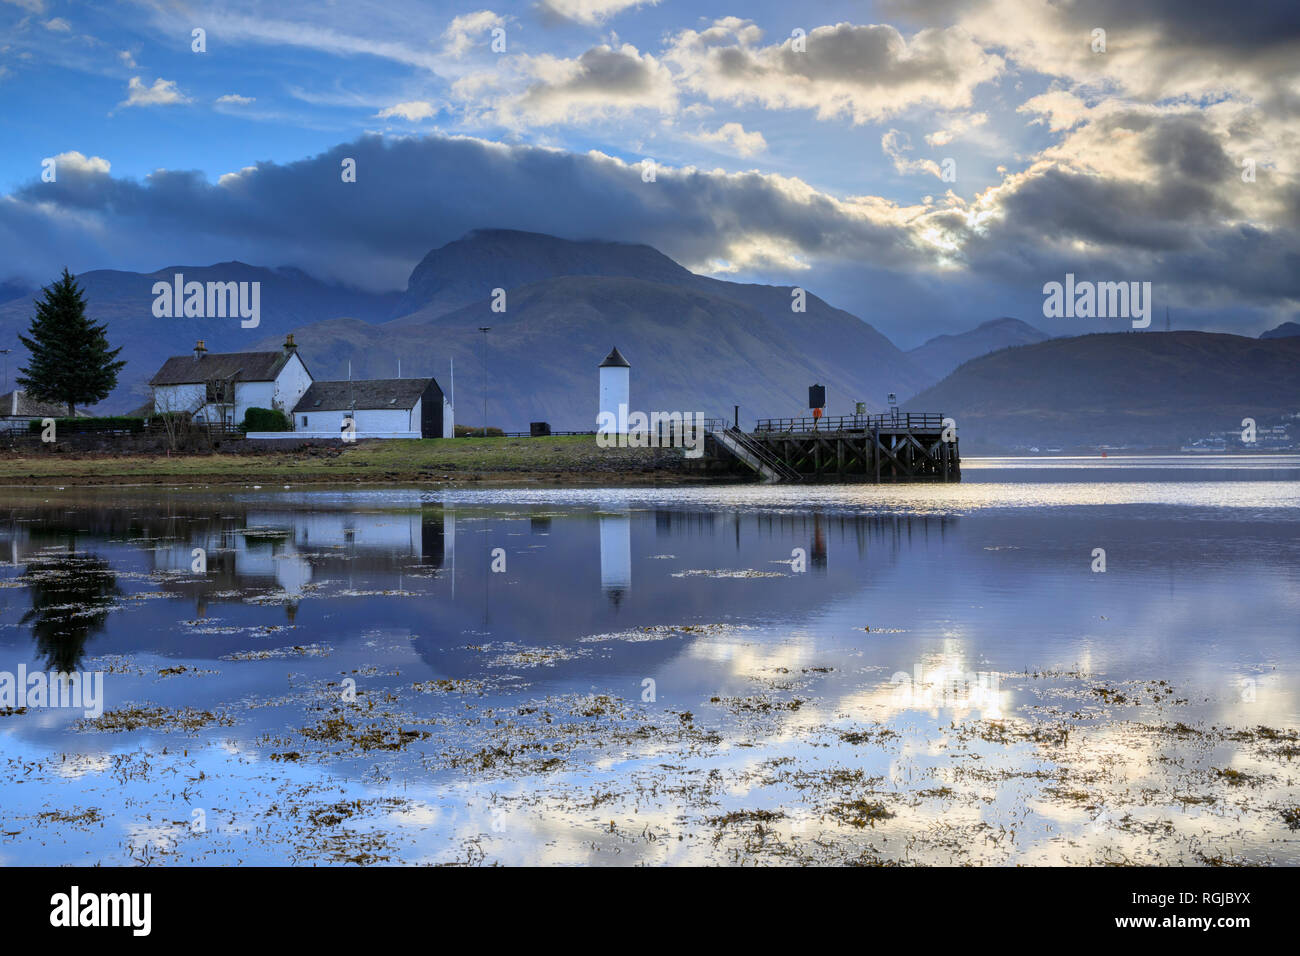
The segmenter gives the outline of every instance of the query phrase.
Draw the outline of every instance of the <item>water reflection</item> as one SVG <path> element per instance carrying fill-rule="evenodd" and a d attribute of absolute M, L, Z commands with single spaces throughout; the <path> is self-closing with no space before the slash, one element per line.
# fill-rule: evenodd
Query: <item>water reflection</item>
<path fill-rule="evenodd" d="M 71 672 L 77 670 L 89 638 L 105 629 L 110 610 L 122 594 L 110 564 L 96 554 L 79 552 L 71 542 L 64 553 L 42 552 L 42 556 L 27 563 L 23 571 L 31 601 L 31 608 L 19 621 L 19 625 L 30 627 L 38 655 L 47 669 L 57 672 Z"/>
<path fill-rule="evenodd" d="M 1160 503 L 1097 504 L 1092 491 L 1029 508 L 956 511 L 938 497 L 966 489 L 906 490 L 926 508 L 859 508 L 860 489 L 793 505 L 789 491 L 404 494 L 124 492 L 19 495 L 0 512 L 0 671 L 37 653 L 50 667 L 111 666 L 106 707 L 185 708 L 230 719 L 193 731 L 177 780 L 201 771 L 241 808 L 286 806 L 280 787 L 347 789 L 351 799 L 413 799 L 372 822 L 381 830 L 411 828 L 411 849 L 394 857 L 448 861 L 481 836 L 502 797 L 513 830 L 486 838 L 494 859 L 573 861 L 625 851 L 629 860 L 717 861 L 728 840 L 675 840 L 652 846 L 608 826 L 623 798 L 638 831 L 711 833 L 707 820 L 730 811 L 773 807 L 792 828 L 797 810 L 815 810 L 804 834 L 810 843 L 846 806 L 893 800 L 890 829 L 848 823 L 817 846 L 897 838 L 920 847 L 939 828 L 965 826 L 992 863 L 1068 860 L 1078 847 L 1090 863 L 1121 845 L 1130 858 L 1152 849 L 1124 811 L 1090 831 L 1071 794 L 1101 794 L 1121 805 L 1128 787 L 1140 792 L 1152 827 L 1165 827 L 1168 772 L 1186 772 L 1199 798 L 1230 765 L 1256 782 L 1232 799 L 1281 805 L 1288 785 L 1277 756 L 1293 745 L 1286 736 L 1243 741 L 1208 728 L 1294 728 L 1300 691 L 1294 617 L 1300 612 L 1300 545 L 1292 509 L 1241 483 L 1233 493 L 1266 504 L 1188 506 L 1169 490 L 1146 488 L 1128 498 Z M 60 714 L 3 716 L 6 747 L 32 760 L 72 753 L 57 773 L 86 776 L 88 791 L 23 785 L 0 816 L 36 812 L 37 803 L 88 799 L 92 784 L 159 728 L 108 733 L 74 729 Z M 1270 824 L 1232 819 L 1196 803 L 1196 825 L 1251 851 L 1278 843 Z M 276 840 L 247 855 L 233 828 L 224 845 L 249 859 L 283 860 Z M 339 703 L 343 677 L 357 681 L 361 704 Z M 1091 572 L 1095 546 L 1108 550 L 1109 572 Z M 986 844 L 979 834 L 1015 830 L 1011 844 Z M 952 858 L 954 841 L 934 845 L 933 862 Z M 525 808 L 545 807 L 547 822 L 524 823 Z M 340 738 L 327 737 L 342 717 L 357 724 Z M 194 569 L 195 548 L 207 556 L 204 571 Z"/>
<path fill-rule="evenodd" d="M 607 592 L 611 603 L 616 607 L 621 603 L 623 595 L 631 586 L 632 565 L 631 548 L 631 517 L 627 513 L 615 515 L 602 514 L 599 518 L 600 540 L 600 576 L 602 589 Z"/>
<path fill-rule="evenodd" d="M 316 502 L 280 507 L 179 495 L 145 507 L 108 507 L 100 497 L 84 509 L 42 502 L 13 512 L 0 530 L 16 557 L 40 545 L 30 529 L 78 534 L 97 548 L 96 568 L 78 576 L 44 575 L 32 584 L 66 590 L 32 593 L 50 607 L 40 633 L 76 626 L 88 633 L 104 628 L 104 605 L 123 592 L 113 590 L 113 571 L 130 578 L 130 625 L 120 628 L 107 652 L 154 648 L 182 614 L 157 596 L 185 599 L 199 623 L 233 616 L 239 622 L 199 641 L 190 633 L 167 645 L 169 651 L 219 658 L 238 643 L 238 626 L 295 625 L 323 633 L 333 642 L 359 640 L 367 624 L 381 623 L 412 633 L 412 644 L 430 667 L 469 666 L 475 656 L 461 647 L 460 635 L 471 634 L 510 644 L 547 647 L 629 626 L 697 625 L 735 618 L 743 587 L 743 617 L 775 619 L 816 613 L 885 572 L 913 540 L 940 543 L 959 519 L 953 517 L 743 513 L 639 507 L 614 499 L 594 513 L 584 508 L 493 508 L 425 503 L 401 508 L 343 507 Z M 614 671 L 584 656 L 557 662 L 555 673 Z M 496 547 L 508 552 L 508 574 L 489 572 Z M 679 651 L 674 645 L 638 651 L 648 659 Z M 845 557 L 832 572 L 829 555 L 833 549 Z"/>

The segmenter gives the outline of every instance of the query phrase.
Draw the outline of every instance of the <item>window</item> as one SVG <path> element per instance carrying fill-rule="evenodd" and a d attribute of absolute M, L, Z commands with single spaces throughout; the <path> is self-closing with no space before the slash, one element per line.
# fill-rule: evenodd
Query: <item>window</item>
<path fill-rule="evenodd" d="M 304 428 L 308 425 L 308 418 L 305 414 L 303 417 L 302 415 L 302 424 Z"/>

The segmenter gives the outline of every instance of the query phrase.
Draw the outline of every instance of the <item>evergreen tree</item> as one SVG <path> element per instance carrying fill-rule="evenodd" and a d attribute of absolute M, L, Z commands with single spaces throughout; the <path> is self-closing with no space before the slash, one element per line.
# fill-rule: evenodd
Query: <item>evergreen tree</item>
<path fill-rule="evenodd" d="M 116 359 L 122 348 L 110 349 L 106 335 L 106 325 L 93 323 L 85 314 L 85 302 L 74 278 L 65 267 L 61 278 L 43 290 L 45 300 L 36 302 L 36 312 L 29 329 L 30 337 L 20 335 L 19 339 L 30 353 L 30 362 L 16 379 L 30 397 L 37 400 L 67 404 L 69 416 L 74 416 L 76 404 L 92 404 L 106 398 L 117 384 L 118 371 L 127 363 Z"/>

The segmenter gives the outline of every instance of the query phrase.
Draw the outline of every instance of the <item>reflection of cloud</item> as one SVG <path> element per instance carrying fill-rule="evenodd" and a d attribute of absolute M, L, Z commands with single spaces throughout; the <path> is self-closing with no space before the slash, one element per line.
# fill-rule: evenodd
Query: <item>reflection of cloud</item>
<path fill-rule="evenodd" d="M 1000 720 L 1010 704 L 1010 693 L 1000 689 L 1001 676 L 995 672 L 969 670 L 958 660 L 952 658 L 934 663 L 917 663 L 911 674 L 905 671 L 896 672 L 890 679 L 892 702 L 901 710 L 918 710 L 936 713 L 940 710 L 951 711 L 958 719 L 977 714 L 979 719 Z"/>
<path fill-rule="evenodd" d="M 98 754 L 77 753 L 68 755 L 51 768 L 58 776 L 70 779 L 79 779 L 83 777 L 101 774 L 109 770 L 113 764 L 113 758 L 107 754 Z"/>

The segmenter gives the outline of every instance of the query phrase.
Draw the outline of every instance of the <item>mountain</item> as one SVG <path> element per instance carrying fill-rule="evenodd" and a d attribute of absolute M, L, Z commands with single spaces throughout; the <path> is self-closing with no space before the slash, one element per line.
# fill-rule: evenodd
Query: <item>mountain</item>
<path fill-rule="evenodd" d="M 743 419 L 804 415 L 809 384 L 826 383 L 833 413 L 848 413 L 858 396 L 881 408 L 891 382 L 911 383 L 918 379 L 899 351 L 858 319 L 827 309 L 829 329 L 824 340 L 809 338 L 801 323 L 781 323 L 737 298 L 630 277 L 558 276 L 510 289 L 506 313 L 491 313 L 488 298 L 445 315 L 416 322 L 394 321 L 378 327 L 343 318 L 294 331 L 302 358 L 316 378 L 344 377 L 350 360 L 354 377 L 392 376 L 401 362 L 402 375 L 434 374 L 447 389 L 452 383 L 447 363 L 454 362 L 458 423 L 481 424 L 486 346 L 489 422 L 516 432 L 536 420 L 550 421 L 556 430 L 594 430 L 598 365 L 615 345 L 632 364 L 631 395 L 633 410 L 701 412 L 710 417 L 731 417 L 733 404 L 740 404 Z M 854 364 L 843 359 L 850 347 L 859 358 Z M 490 325 L 486 339 L 477 329 Z"/>
<path fill-rule="evenodd" d="M 171 267 L 147 274 L 102 270 L 79 275 L 92 319 L 108 322 L 108 337 L 128 361 L 114 395 L 96 409 L 102 413 L 133 408 L 147 395 L 147 381 L 168 356 L 188 352 L 201 337 L 211 352 L 278 348 L 290 330 L 316 379 L 355 377 L 392 377 L 401 361 L 402 375 L 435 375 L 445 386 L 454 360 L 463 403 L 461 421 L 479 421 L 483 389 L 483 338 L 479 326 L 493 327 L 488 339 L 489 418 L 510 430 L 523 430 L 531 420 L 549 420 L 558 429 L 585 430 L 595 427 L 596 365 L 617 344 L 634 364 L 633 400 L 640 411 L 700 411 L 724 417 L 738 402 L 747 418 L 805 414 L 808 385 L 826 384 L 830 414 L 851 413 L 857 400 L 882 408 L 888 393 L 911 394 L 931 381 L 892 342 L 861 320 L 806 292 L 803 312 L 792 311 L 792 288 L 739 283 L 696 275 L 649 246 L 597 240 L 577 241 L 512 230 L 477 230 L 428 253 L 413 269 L 405 292 L 376 295 L 320 282 L 293 268 L 267 269 L 241 263 Z M 242 329 L 238 319 L 154 318 L 152 285 L 179 272 L 189 281 L 260 281 L 261 321 L 256 329 Z M 31 319 L 31 296 L 0 302 L 0 338 L 14 341 Z M 507 312 L 492 312 L 493 289 L 506 289 Z M 9 357 L 14 369 L 26 361 L 20 353 Z"/>
<path fill-rule="evenodd" d="M 906 353 L 913 363 L 929 375 L 931 383 L 938 382 L 969 359 L 1005 348 L 1041 342 L 1050 338 L 1046 333 L 1018 319 L 1006 317 L 988 321 L 967 332 L 937 336 Z"/>
<path fill-rule="evenodd" d="M 28 283 L 16 279 L 0 282 L 0 305 L 20 298 L 31 299 L 36 293 Z"/>
<path fill-rule="evenodd" d="M 1292 321 L 1288 321 L 1277 326 L 1259 335 L 1259 339 L 1273 339 L 1300 336 L 1300 323 Z"/>
<path fill-rule="evenodd" d="M 512 289 L 542 280 L 561 277 L 630 278 L 698 292 L 744 305 L 782 331 L 781 346 L 811 355 L 810 370 L 820 378 L 800 386 L 804 397 L 796 408 L 806 410 L 806 385 L 828 384 L 828 400 L 836 402 L 840 411 L 851 412 L 854 401 L 883 406 L 890 391 L 908 394 L 938 379 L 919 371 L 892 342 L 858 317 L 834 308 L 811 293 L 804 294 L 804 312 L 792 311 L 793 287 L 735 283 L 694 274 L 651 246 L 598 240 L 567 240 L 543 234 L 501 229 L 481 229 L 432 251 L 414 268 L 397 310 L 411 310 L 388 325 L 402 328 L 436 321 L 450 312 L 472 307 L 481 322 L 466 314 L 466 326 L 494 325 L 501 313 L 492 313 L 487 304 L 495 288 L 507 290 L 507 307 L 513 309 Z M 599 317 L 593 316 L 588 332 L 599 342 Z M 760 400 L 754 411 L 763 416 L 765 404 Z"/>
<path fill-rule="evenodd" d="M 928 381 L 901 351 L 868 324 L 808 293 L 803 313 L 792 311 L 792 288 L 736 283 L 695 275 L 649 246 L 599 241 L 573 241 L 527 232 L 481 229 L 431 252 L 416 266 L 396 310 L 412 310 L 378 327 L 344 319 L 293 329 L 302 356 L 315 378 L 345 377 L 350 360 L 354 377 L 394 376 L 400 358 L 404 375 L 434 375 L 447 388 L 449 362 L 455 361 L 459 422 L 480 424 L 487 345 L 489 423 L 520 431 L 532 420 L 549 420 L 555 429 L 584 430 L 595 428 L 597 365 L 616 344 L 632 364 L 633 410 L 698 412 L 728 418 L 738 403 L 745 418 L 804 415 L 809 384 L 826 384 L 830 414 L 851 413 L 856 400 L 880 409 L 891 391 L 909 395 Z M 492 312 L 493 289 L 505 289 L 505 312 Z M 258 347 L 275 347 L 278 343 L 268 335 Z M 491 327 L 485 343 L 479 327 Z"/>
<path fill-rule="evenodd" d="M 108 400 L 95 407 L 98 412 L 122 411 L 139 405 L 147 395 L 146 383 L 168 356 L 189 352 L 197 339 L 204 339 L 209 351 L 247 351 L 254 341 L 270 336 L 281 343 L 287 330 L 340 315 L 352 315 L 374 323 L 390 318 L 398 294 L 377 295 L 321 282 L 294 268 L 267 269 L 238 262 L 228 262 L 205 266 L 172 266 L 146 274 L 112 270 L 89 271 L 78 275 L 91 319 L 107 323 L 109 344 L 123 349 L 121 356 L 128 364 L 119 375 L 119 386 Z M 181 273 L 186 281 L 260 282 L 260 323 L 256 328 L 242 329 L 239 318 L 160 318 L 153 316 L 154 282 L 172 282 L 174 274 Z M 9 356 L 10 388 L 16 369 L 26 363 L 26 354 L 16 337 L 26 333 L 33 312 L 32 299 L 40 295 L 38 290 L 0 304 L 0 347 L 12 347 L 16 353 Z"/>
<path fill-rule="evenodd" d="M 455 310 L 488 297 L 494 288 L 510 289 L 536 281 L 561 276 L 623 276 L 673 284 L 688 284 L 699 278 L 651 246 L 598 240 L 574 241 L 543 234 L 501 229 L 479 229 L 429 252 L 410 274 L 407 289 L 395 306 L 394 316 L 405 316 L 404 322 L 416 322 Z"/>
<path fill-rule="evenodd" d="M 1184 331 L 1165 333 L 1111 333 L 1056 339 L 1000 351 L 967 362 L 943 380 L 906 403 L 910 409 L 942 412 L 956 420 L 963 452 L 996 451 L 1020 446 L 1059 447 L 1102 444 L 1171 447 L 1214 431 L 1240 430 L 1242 418 L 1251 417 L 1261 426 L 1300 413 L 1300 337 L 1268 341 L 1233 335 Z"/>

